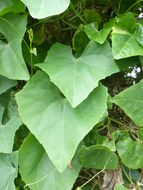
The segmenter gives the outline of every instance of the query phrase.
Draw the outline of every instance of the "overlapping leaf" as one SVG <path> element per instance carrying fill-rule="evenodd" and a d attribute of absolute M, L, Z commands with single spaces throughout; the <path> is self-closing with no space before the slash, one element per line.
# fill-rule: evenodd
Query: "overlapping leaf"
<path fill-rule="evenodd" d="M 3 0 L 5 1 L 0 1 L 0 16 L 4 15 L 5 14 L 10 12 L 17 13 L 24 12 L 25 8 L 24 4 L 19 0 Z"/>
<path fill-rule="evenodd" d="M 17 82 L 13 80 L 11 80 L 7 78 L 0 75 L 0 94 L 4 93 L 5 92 L 12 87 L 16 86 L 17 84 Z"/>
<path fill-rule="evenodd" d="M 118 159 L 117 155 L 109 150 L 108 148 L 101 145 L 94 145 L 87 148 L 86 147 L 82 147 L 81 152 L 81 162 L 84 167 L 88 169 L 90 168 L 101 169 L 105 169 L 103 168 L 110 169 L 116 169 L 118 165 Z"/>
<path fill-rule="evenodd" d="M 7 39 L 4 41 L 0 41 L 0 74 L 7 77 L 8 78 L 13 79 L 24 80 L 28 80 L 29 78 L 28 70 L 27 69 L 22 55 L 21 48 L 21 43 L 26 29 L 27 17 L 26 15 L 22 15 L 12 14 L 13 13 L 3 16 L 5 17 L 0 17 L 0 33 Z"/>
<path fill-rule="evenodd" d="M 107 37 L 111 30 L 113 25 L 114 25 L 115 19 L 111 19 L 109 22 L 104 25 L 102 30 L 99 31 L 98 29 L 98 25 L 95 21 L 95 23 L 91 23 L 87 25 L 84 26 L 84 29 L 86 33 L 89 38 L 89 39 L 94 40 L 94 41 L 99 43 L 102 44 L 104 43 Z"/>
<path fill-rule="evenodd" d="M 14 116 L 16 117 L 11 118 L 7 123 L 3 125 L 1 123 L 0 128 L 0 153 L 11 153 L 13 148 L 15 133 L 16 131 L 22 123 L 20 118 L 18 116 Z M 1 114 L 0 116 L 1 118 Z"/>
<path fill-rule="evenodd" d="M 47 190 L 47 188 L 53 190 L 68 190 L 72 189 L 72 187 L 76 179 L 77 178 L 81 167 L 77 158 L 74 158 L 71 163 L 71 168 L 67 167 L 65 171 L 63 173 L 59 173 L 56 169 L 52 164 L 43 148 L 36 139 L 33 135 L 29 135 L 20 149 L 19 153 L 19 157 L 20 173 L 22 177 L 22 178 L 31 189 L 35 190 L 39 190 L 39 189 L 43 190 Z"/>
<path fill-rule="evenodd" d="M 142 143 L 141 143 L 137 141 L 136 142 L 130 139 L 131 138 L 127 138 L 123 140 L 120 140 L 117 144 L 117 150 L 119 155 L 121 159 L 124 164 L 125 165 L 130 168 L 134 169 L 138 169 L 143 167 L 143 147 Z"/>
<path fill-rule="evenodd" d="M 141 30 L 141 25 L 137 23 L 136 19 L 134 17 L 131 13 L 128 13 L 120 19 L 119 20 L 115 26 L 113 27 L 112 36 L 112 44 L 113 56 L 115 59 L 119 59 L 133 56 L 142 55 L 143 55 L 143 34 L 143 30 Z"/>
<path fill-rule="evenodd" d="M 72 54 L 72 49 L 68 46 L 61 44 L 57 43 L 49 50 L 48 55 L 43 64 L 38 64 L 39 67 L 47 73 L 49 74 L 51 81 L 57 85 L 66 97 L 72 106 L 72 107 L 76 107 L 78 105 L 84 100 L 85 100 L 93 89 L 98 86 L 98 82 L 108 76 L 119 71 L 116 65 L 113 60 L 112 55 L 111 49 L 108 44 L 108 43 L 101 45 L 91 41 L 87 46 L 83 53 L 80 57 L 76 59 Z"/>
<path fill-rule="evenodd" d="M 68 7 L 70 2 L 70 0 L 36 0 L 36 2 L 33 0 L 21 0 L 28 8 L 32 17 L 35 18 L 41 19 L 44 18 L 51 16 L 60 14 L 65 11 Z"/>
<path fill-rule="evenodd" d="M 0 154 L 0 189 L 3 190 L 15 190 L 14 180 L 17 176 L 18 168 L 18 156 L 17 152 L 13 152 L 12 154 Z"/>
<path fill-rule="evenodd" d="M 112 100 L 112 102 L 116 104 L 123 109 L 128 116 L 133 120 L 135 124 L 139 126 L 143 126 L 143 94 L 143 79 L 142 81 L 134 86 L 131 87 L 127 89 L 115 96 Z"/>
<path fill-rule="evenodd" d="M 50 158 L 56 167 L 60 172 L 64 171 L 64 170 L 72 158 L 79 143 L 84 137 L 93 127 L 94 125 L 98 123 L 101 117 L 102 117 L 106 110 L 107 93 L 106 88 L 101 85 L 92 93 L 90 95 L 87 100 L 86 100 L 75 109 L 72 108 L 65 98 L 62 97 L 57 89 L 50 81 L 48 76 L 42 72 L 38 72 L 27 84 L 22 91 L 17 94 L 16 97 L 18 104 L 20 114 L 24 122 L 30 130 L 36 137 L 43 146 L 48 154 Z"/>

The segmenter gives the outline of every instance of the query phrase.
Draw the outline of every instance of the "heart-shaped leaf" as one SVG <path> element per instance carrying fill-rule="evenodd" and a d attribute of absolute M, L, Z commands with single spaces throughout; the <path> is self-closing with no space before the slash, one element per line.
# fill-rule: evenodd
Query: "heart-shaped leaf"
<path fill-rule="evenodd" d="M 0 189 L 3 190 L 15 190 L 14 180 L 17 176 L 18 168 L 18 153 L 16 152 L 11 153 L 13 154 L 0 154 Z"/>
<path fill-rule="evenodd" d="M 43 148 L 33 135 L 30 134 L 25 140 L 23 145 L 22 146 L 19 151 L 19 157 L 20 173 L 22 177 L 22 179 L 28 184 L 25 186 L 29 186 L 32 190 L 37 190 L 41 189 L 43 190 L 47 190 L 47 188 L 53 190 L 68 190 L 72 189 L 72 187 L 77 177 L 81 167 L 77 158 L 75 157 L 70 164 L 71 166 L 72 167 L 67 167 L 65 171 L 63 173 L 59 173 L 53 165 L 49 159 L 44 149 Z"/>
<path fill-rule="evenodd" d="M 49 50 L 48 55 L 43 64 L 38 64 L 39 67 L 44 71 L 49 74 L 51 81 L 58 86 L 72 106 L 72 107 L 76 107 L 78 105 L 84 100 L 87 98 L 91 91 L 98 86 L 98 82 L 108 76 L 114 73 L 118 72 L 118 69 L 112 58 L 112 53 L 111 49 L 107 43 L 101 45 L 91 41 L 87 46 L 82 55 L 77 59 L 72 55 L 72 49 L 68 46 L 61 44 L 57 43 Z"/>
<path fill-rule="evenodd" d="M 103 26 L 102 30 L 99 31 L 98 29 L 98 25 L 95 21 L 95 23 L 91 23 L 84 26 L 84 29 L 86 33 L 89 38 L 89 39 L 94 40 L 94 41 L 99 43 L 102 44 L 104 43 L 107 37 L 111 30 L 113 25 L 114 25 L 115 21 L 115 19 L 111 19 L 110 21 Z"/>
<path fill-rule="evenodd" d="M 32 17 L 35 18 L 41 19 L 51 16 L 60 14 L 65 11 L 68 7 L 70 2 L 70 0 L 35 0 L 37 1 L 31 0 L 21 0 L 28 8 Z"/>
<path fill-rule="evenodd" d="M 50 81 L 48 76 L 42 72 L 38 72 L 27 84 L 22 91 L 17 94 L 16 97 L 18 103 L 19 111 L 23 121 L 43 146 L 57 169 L 61 172 L 66 168 L 73 156 L 79 143 L 84 137 L 93 127 L 94 125 L 98 123 L 100 119 L 106 111 L 107 107 L 106 103 L 107 99 L 107 92 L 106 88 L 101 85 L 92 93 L 90 95 L 87 100 L 86 100 L 80 105 L 77 108 L 73 109 L 70 105 L 67 100 L 60 95 L 60 93 Z"/>
<path fill-rule="evenodd" d="M 112 102 L 116 104 L 123 109 L 128 116 L 133 120 L 135 124 L 139 126 L 143 126 L 143 108 L 143 79 L 141 82 L 132 87 L 128 88 L 114 97 L 112 100 Z"/>
<path fill-rule="evenodd" d="M 121 140 L 117 143 L 117 150 L 119 155 L 121 159 L 124 164 L 125 165 L 129 168 L 136 169 L 142 168 L 143 166 L 143 146 L 141 142 L 134 141 L 129 138 L 125 138 L 127 139 Z"/>
<path fill-rule="evenodd" d="M 142 55 L 143 55 L 143 48 L 141 44 L 143 40 L 141 40 L 143 35 L 143 29 L 141 32 L 141 29 L 137 23 L 135 18 L 134 17 L 131 13 L 129 13 L 127 14 L 121 18 L 120 19 L 117 23 L 112 29 L 113 29 L 112 34 L 112 44 L 113 56 L 115 59 L 119 59 L 133 56 Z"/>
<path fill-rule="evenodd" d="M 29 78 L 29 74 L 24 61 L 22 54 L 21 48 L 21 44 L 26 28 L 27 20 L 27 16 L 25 15 L 9 14 L 2 17 L 0 17 L 0 33 L 7 39 L 4 41 L 0 41 L 0 74 L 7 77 L 7 78 L 21 80 L 28 80 Z"/>

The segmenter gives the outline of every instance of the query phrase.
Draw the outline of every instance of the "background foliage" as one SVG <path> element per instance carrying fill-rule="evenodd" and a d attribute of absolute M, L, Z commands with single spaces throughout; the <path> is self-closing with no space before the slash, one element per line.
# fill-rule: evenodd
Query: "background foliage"
<path fill-rule="evenodd" d="M 22 190 L 26 189 L 37 190 L 110 190 L 143 189 L 143 118 L 143 74 L 142 70 L 143 60 L 143 0 L 70 0 L 39 0 L 35 1 L 21 0 L 5 0 L 0 2 L 0 190 Z"/>

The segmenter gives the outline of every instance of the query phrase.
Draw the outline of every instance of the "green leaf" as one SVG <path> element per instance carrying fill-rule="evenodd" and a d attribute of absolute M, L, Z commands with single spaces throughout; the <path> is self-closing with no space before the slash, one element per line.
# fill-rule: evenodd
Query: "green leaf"
<path fill-rule="evenodd" d="M 124 186 L 125 185 L 120 184 L 113 189 L 115 190 L 127 190 L 129 189 Z"/>
<path fill-rule="evenodd" d="M 122 130 L 117 130 L 113 132 L 112 135 L 112 139 L 115 141 L 122 140 L 120 139 L 125 139 L 129 137 L 129 132 L 125 130 L 126 131 Z"/>
<path fill-rule="evenodd" d="M 3 125 L 1 123 L 0 128 L 0 153 L 11 153 L 13 148 L 15 133 L 16 131 L 22 123 L 21 120 L 18 116 L 14 116 L 16 117 L 11 118 L 7 123 Z"/>
<path fill-rule="evenodd" d="M 140 60 L 138 56 L 134 56 L 136 57 L 131 57 L 122 59 L 116 60 L 117 66 L 119 67 L 120 71 L 128 71 L 128 69 L 134 66 L 136 66 L 140 64 Z"/>
<path fill-rule="evenodd" d="M 92 93 L 90 95 L 81 105 L 74 109 L 70 105 L 66 99 L 62 97 L 60 93 L 50 81 L 48 76 L 43 72 L 39 71 L 26 85 L 23 90 L 18 93 L 16 97 L 18 103 L 19 111 L 23 121 L 29 129 L 36 137 L 43 146 L 48 154 L 53 163 L 60 172 L 64 171 L 64 170 L 74 155 L 75 151 L 77 147 L 80 142 L 88 132 L 92 129 L 95 124 L 97 124 L 107 108 L 106 102 L 107 100 L 107 92 L 106 88 L 101 85 Z"/>
<path fill-rule="evenodd" d="M 41 19 L 51 16 L 57 15 L 62 13 L 63 12 L 68 8 L 70 1 L 71 0 L 51 0 L 53 1 L 49 0 L 36 0 L 36 4 L 35 1 L 23 0 L 21 0 L 28 8 L 32 17 L 34 18 Z"/>
<path fill-rule="evenodd" d="M 0 75 L 0 94 L 4 93 L 5 92 L 9 89 L 17 85 L 17 81 L 11 80 L 7 78 Z"/>
<path fill-rule="evenodd" d="M 143 55 L 143 48 L 141 44 L 141 42 L 139 42 L 142 37 L 143 33 L 143 31 L 139 33 L 136 28 L 140 24 L 137 24 L 136 20 L 132 14 L 130 12 L 123 17 L 117 23 L 112 29 L 113 29 L 112 34 L 112 44 L 113 56 L 115 59 L 119 59 L 133 56 L 142 55 Z"/>
<path fill-rule="evenodd" d="M 2 124 L 2 120 L 4 112 L 4 107 L 0 105 L 0 126 Z"/>
<path fill-rule="evenodd" d="M 20 173 L 22 177 L 22 178 L 26 183 L 32 190 L 37 190 L 41 189 L 43 190 L 47 190 L 47 188 L 53 190 L 68 190 L 72 189 L 72 187 L 76 179 L 77 178 L 81 167 L 79 163 L 78 158 L 75 157 L 71 162 L 72 167 L 71 168 L 67 167 L 63 173 L 59 173 L 56 169 L 52 164 L 43 148 L 33 135 L 30 134 L 26 139 L 23 144 L 19 151 L 19 159 Z"/>
<path fill-rule="evenodd" d="M 105 169 L 116 169 L 118 165 L 118 159 L 117 155 L 109 150 L 108 148 L 101 145 L 94 145 L 87 148 L 84 146 L 82 147 L 81 152 L 81 162 L 84 167 L 88 169 L 91 168 L 100 169 L 104 169 L 105 166 Z"/>
<path fill-rule="evenodd" d="M 86 33 L 89 38 L 90 39 L 101 44 L 103 44 L 105 41 L 112 28 L 113 24 L 114 26 L 115 20 L 116 19 L 111 19 L 109 22 L 104 25 L 102 30 L 99 31 L 98 28 L 98 24 L 96 22 L 92 23 L 89 24 L 84 26 L 84 29 Z"/>
<path fill-rule="evenodd" d="M 139 126 L 143 126 L 143 109 L 143 95 L 142 97 L 143 91 L 143 79 L 141 82 L 129 88 L 128 88 L 114 97 L 112 100 L 113 103 L 117 104 L 120 108 L 124 110 L 127 115 L 133 120 L 135 124 Z"/>
<path fill-rule="evenodd" d="M 139 129 L 137 133 L 139 137 L 140 140 L 143 141 L 143 128 L 142 128 L 140 129 Z"/>
<path fill-rule="evenodd" d="M 108 76 L 119 71 L 116 65 L 113 60 L 112 55 L 111 49 L 107 43 L 100 45 L 92 41 L 87 45 L 87 46 L 83 53 L 80 57 L 76 59 L 72 54 L 72 49 L 68 46 L 61 44 L 57 43 L 49 50 L 48 55 L 43 64 L 37 64 L 44 71 L 49 74 L 51 81 L 58 86 L 72 106 L 73 107 L 78 106 L 81 102 L 87 98 L 91 91 L 98 86 L 98 82 Z"/>
<path fill-rule="evenodd" d="M 0 189 L 3 190 L 15 190 L 14 180 L 17 176 L 18 166 L 18 156 L 17 152 L 15 152 L 11 154 L 0 154 Z"/>
<path fill-rule="evenodd" d="M 143 146 L 140 142 L 136 141 L 136 142 L 130 139 L 131 138 L 127 138 L 123 140 L 120 140 L 117 144 L 117 149 L 119 156 L 126 167 L 127 166 L 129 168 L 134 169 L 138 169 L 143 167 Z"/>
<path fill-rule="evenodd" d="M 21 80 L 28 80 L 29 78 L 28 70 L 27 69 L 22 55 L 21 48 L 21 44 L 26 28 L 27 20 L 27 16 L 25 15 L 9 14 L 2 17 L 0 17 L 0 33 L 2 33 L 6 39 L 7 42 L 3 41 L 0 41 L 0 74 L 7 77 L 7 78 Z"/>
<path fill-rule="evenodd" d="M 0 16 L 2 16 L 7 13 L 11 12 L 15 13 L 19 13 L 24 12 L 25 8 L 24 4 L 19 0 L 3 0 L 5 1 L 0 1 Z"/>

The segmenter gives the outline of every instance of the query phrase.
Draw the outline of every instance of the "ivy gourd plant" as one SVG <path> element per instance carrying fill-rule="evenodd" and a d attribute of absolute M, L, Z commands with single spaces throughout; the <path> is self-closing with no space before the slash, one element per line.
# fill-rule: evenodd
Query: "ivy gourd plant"
<path fill-rule="evenodd" d="M 143 189 L 143 79 L 143 21 L 142 17 L 143 11 L 143 0 L 107 0 L 36 0 L 5 0 L 0 2 L 0 190 L 119 190 Z"/>

